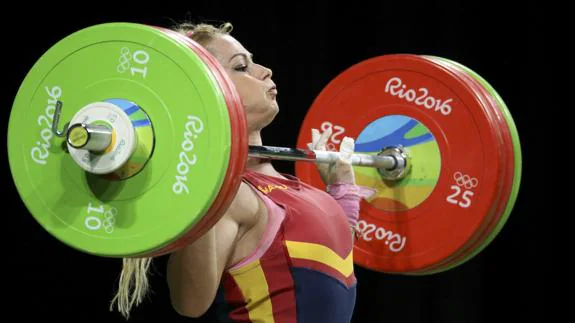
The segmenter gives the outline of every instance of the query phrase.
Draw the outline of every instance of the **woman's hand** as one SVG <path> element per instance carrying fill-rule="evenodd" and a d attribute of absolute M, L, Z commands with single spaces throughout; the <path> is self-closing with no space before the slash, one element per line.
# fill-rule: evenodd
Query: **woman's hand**
<path fill-rule="evenodd" d="M 351 156 L 355 148 L 354 140 L 349 137 L 344 137 L 341 142 L 340 147 L 341 157 L 334 163 L 316 163 L 317 168 L 325 185 L 340 184 L 355 184 L 355 176 L 353 167 L 351 163 Z M 329 128 L 321 134 L 318 129 L 312 129 L 312 143 L 308 143 L 308 148 L 311 150 L 318 150 L 325 151 L 327 141 L 331 136 L 333 130 Z"/>
<path fill-rule="evenodd" d="M 373 189 L 356 185 L 354 169 L 351 163 L 351 156 L 354 152 L 355 146 L 354 140 L 349 137 L 344 137 L 341 142 L 340 147 L 340 158 L 334 163 L 316 163 L 322 179 L 324 183 L 327 187 L 327 191 L 338 203 L 342 207 L 354 236 L 357 223 L 359 218 L 360 204 L 362 198 L 369 198 L 377 192 Z M 312 143 L 308 143 L 309 150 L 316 150 L 325 151 L 327 141 L 331 136 L 331 128 L 326 129 L 321 135 L 317 129 L 312 129 Z"/>

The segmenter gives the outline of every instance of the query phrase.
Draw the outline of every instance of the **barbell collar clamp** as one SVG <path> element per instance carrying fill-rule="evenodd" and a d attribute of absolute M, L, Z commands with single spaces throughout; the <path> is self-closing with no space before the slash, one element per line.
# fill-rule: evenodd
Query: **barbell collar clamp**
<path fill-rule="evenodd" d="M 71 146 L 77 149 L 84 149 L 93 152 L 101 152 L 106 150 L 112 143 L 112 129 L 102 125 L 91 125 L 84 123 L 78 123 L 69 127 L 67 134 L 67 143 Z"/>
<path fill-rule="evenodd" d="M 62 105 L 63 105 L 62 101 L 58 100 L 56 102 L 53 121 L 52 126 L 52 131 L 54 135 L 61 138 L 66 136 L 68 132 L 69 122 L 65 124 L 63 129 L 62 131 L 58 130 L 61 112 L 62 110 Z"/>

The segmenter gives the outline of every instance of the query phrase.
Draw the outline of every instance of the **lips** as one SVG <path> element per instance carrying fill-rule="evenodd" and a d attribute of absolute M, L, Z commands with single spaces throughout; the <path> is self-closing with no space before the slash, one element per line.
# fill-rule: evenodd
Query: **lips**
<path fill-rule="evenodd" d="M 268 92 L 275 94 L 277 94 L 277 88 L 275 85 L 273 86 L 269 89 L 268 88 Z"/>

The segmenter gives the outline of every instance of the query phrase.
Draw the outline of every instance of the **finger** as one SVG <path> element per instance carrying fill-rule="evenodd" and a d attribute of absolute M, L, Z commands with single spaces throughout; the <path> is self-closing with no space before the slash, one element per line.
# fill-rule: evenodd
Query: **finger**
<path fill-rule="evenodd" d="M 342 140 L 340 146 L 340 152 L 341 158 L 344 162 L 351 163 L 351 157 L 355 147 L 354 141 L 352 138 L 345 136 Z"/>
<path fill-rule="evenodd" d="M 353 166 L 347 161 L 340 157 L 336 162 L 335 165 L 335 170 L 334 168 L 335 174 L 336 182 L 344 183 L 348 183 L 352 184 L 355 183 L 355 176 Z"/>
<path fill-rule="evenodd" d="M 319 130 L 314 128 L 312 128 L 312 149 L 316 149 L 320 136 Z"/>
<path fill-rule="evenodd" d="M 345 153 L 350 153 L 350 154 L 354 152 L 355 146 L 354 140 L 351 138 L 346 136 L 346 137 L 343 138 L 340 145 L 340 152 Z"/>
<path fill-rule="evenodd" d="M 325 150 L 325 147 L 328 139 L 331 137 L 332 131 L 331 127 L 322 133 L 318 141 L 317 145 L 320 149 Z"/>

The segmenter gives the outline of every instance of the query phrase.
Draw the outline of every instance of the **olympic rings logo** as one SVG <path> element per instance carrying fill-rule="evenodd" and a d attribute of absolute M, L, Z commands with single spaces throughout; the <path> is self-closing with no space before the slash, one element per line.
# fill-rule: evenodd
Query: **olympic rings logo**
<path fill-rule="evenodd" d="M 118 213 L 117 209 L 113 208 L 111 208 L 106 212 L 104 216 L 104 221 L 103 219 L 102 224 L 106 233 L 112 233 L 114 230 L 115 221 L 117 213 Z"/>
<path fill-rule="evenodd" d="M 119 65 L 117 66 L 117 70 L 119 73 L 123 73 L 130 68 L 131 64 L 132 56 L 130 51 L 128 47 L 123 47 L 121 50 L 121 54 L 119 60 Z"/>
<path fill-rule="evenodd" d="M 460 172 L 455 172 L 457 173 L 454 173 L 453 177 L 459 187 L 464 187 L 469 190 L 469 189 L 477 187 L 478 183 L 478 180 Z"/>
<path fill-rule="evenodd" d="M 90 202 L 87 209 L 88 213 L 84 220 L 84 224 L 86 228 L 93 231 L 100 230 L 103 228 L 106 233 L 110 234 L 114 232 L 115 225 L 115 221 L 118 213 L 118 211 L 115 207 L 111 207 L 106 210 L 105 205 L 101 205 L 98 207 L 94 207 Z"/>

